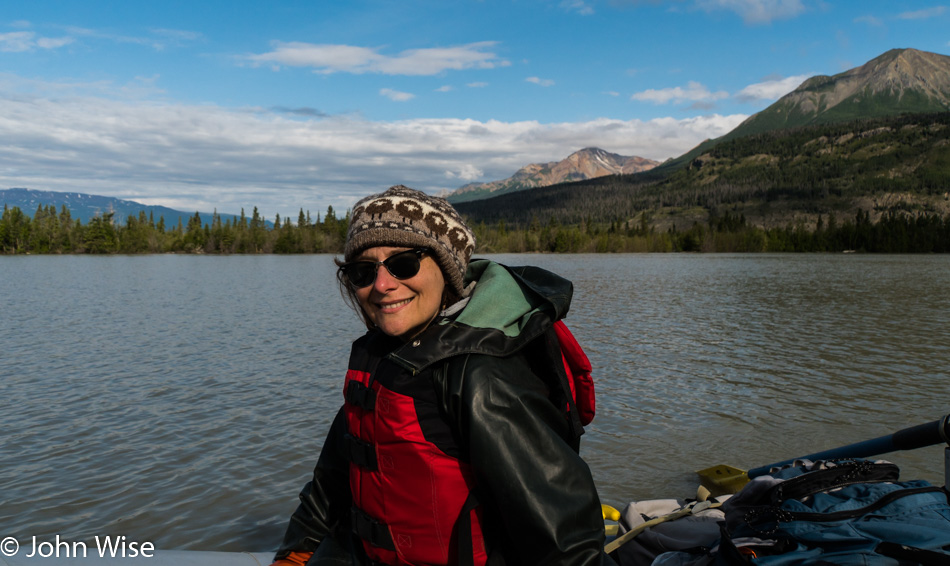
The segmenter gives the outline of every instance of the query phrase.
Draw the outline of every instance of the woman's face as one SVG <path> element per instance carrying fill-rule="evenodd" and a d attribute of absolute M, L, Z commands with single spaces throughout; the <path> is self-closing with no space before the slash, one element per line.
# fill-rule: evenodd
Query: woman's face
<path fill-rule="evenodd" d="M 385 334 L 407 340 L 419 333 L 432 321 L 441 309 L 445 282 L 438 264 L 428 253 L 421 257 L 420 270 L 416 275 L 407 279 L 395 279 L 384 266 L 378 266 L 375 280 L 372 285 L 354 290 L 359 303 L 371 321 Z M 375 247 L 362 251 L 354 260 L 382 261 L 397 253 L 406 251 L 411 248 L 391 247 Z"/>

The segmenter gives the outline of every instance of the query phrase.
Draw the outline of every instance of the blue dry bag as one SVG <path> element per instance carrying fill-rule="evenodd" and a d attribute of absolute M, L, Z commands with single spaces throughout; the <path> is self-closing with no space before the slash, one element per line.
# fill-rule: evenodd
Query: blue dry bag
<path fill-rule="evenodd" d="M 725 516 L 717 559 L 719 564 L 751 564 L 765 566 L 853 565 L 858 566 L 950 565 L 950 504 L 947 491 L 922 480 L 900 482 L 898 467 L 890 462 L 850 459 L 811 462 L 803 459 L 752 481 L 722 506 Z"/>

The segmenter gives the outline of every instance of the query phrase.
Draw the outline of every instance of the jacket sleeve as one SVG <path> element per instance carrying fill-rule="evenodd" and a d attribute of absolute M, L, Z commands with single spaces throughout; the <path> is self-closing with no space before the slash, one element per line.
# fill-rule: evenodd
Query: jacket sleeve
<path fill-rule="evenodd" d="M 614 563 L 603 553 L 605 534 L 600 502 L 589 467 L 575 450 L 563 409 L 551 402 L 547 383 L 535 373 L 524 355 L 517 354 L 503 359 L 484 355 L 470 355 L 451 362 L 464 367 L 451 369 L 445 383 L 446 410 L 453 417 L 476 477 L 476 494 L 482 505 L 487 528 L 501 537 L 500 546 L 507 563 L 522 564 L 595 565 Z M 497 523 L 503 528 L 491 530 Z"/>
<path fill-rule="evenodd" d="M 305 485 L 299 496 L 300 504 L 292 515 L 282 543 L 275 556 L 275 560 L 283 559 L 293 552 L 314 552 L 320 543 L 349 517 L 351 502 L 348 474 L 349 463 L 345 456 L 343 445 L 343 438 L 346 430 L 344 413 L 342 407 L 333 421 L 314 471 L 312 480 Z"/>

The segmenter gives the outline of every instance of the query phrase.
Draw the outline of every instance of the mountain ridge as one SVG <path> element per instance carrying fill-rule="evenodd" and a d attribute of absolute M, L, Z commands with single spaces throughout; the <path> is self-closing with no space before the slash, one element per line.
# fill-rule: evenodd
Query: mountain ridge
<path fill-rule="evenodd" d="M 839 123 L 904 114 L 924 114 L 950 111 L 950 56 L 909 48 L 891 49 L 861 65 L 834 75 L 816 75 L 805 80 L 795 89 L 761 111 L 752 115 L 731 131 L 719 138 L 707 139 L 680 156 L 669 159 L 647 172 L 636 174 L 640 181 L 657 181 L 668 177 L 724 142 L 747 136 L 820 124 Z"/>
<path fill-rule="evenodd" d="M 652 169 L 660 162 L 637 156 L 621 156 L 593 146 L 576 151 L 563 160 L 544 163 L 535 163 L 524 166 L 508 179 L 483 183 L 470 183 L 449 194 L 446 199 L 453 203 L 472 201 L 508 193 L 566 182 L 580 181 L 610 175 L 635 173 Z"/>
<path fill-rule="evenodd" d="M 124 223 L 128 216 L 136 216 L 142 211 L 147 215 L 151 214 L 156 222 L 163 218 L 166 227 L 171 228 L 177 225 L 179 221 L 185 226 L 195 213 L 189 213 L 163 206 L 143 204 L 135 201 L 85 193 L 49 191 L 24 188 L 0 189 L 0 205 L 19 208 L 25 215 L 32 217 L 39 206 L 53 206 L 58 211 L 64 206 L 68 209 L 72 220 L 79 220 L 84 224 L 88 224 L 92 218 L 111 212 L 115 214 L 114 221 L 118 223 Z M 211 225 L 215 213 L 198 212 L 203 224 Z M 238 215 L 217 213 L 223 222 L 229 219 L 233 222 L 240 218 Z M 273 221 L 268 221 L 267 225 L 272 225 Z"/>
<path fill-rule="evenodd" d="M 806 80 L 798 87 L 765 109 L 753 115 L 723 137 L 724 140 L 776 129 L 876 117 L 893 114 L 895 109 L 906 112 L 921 113 L 950 110 L 950 56 L 908 48 L 890 50 L 862 65 L 831 76 L 818 74 Z"/>

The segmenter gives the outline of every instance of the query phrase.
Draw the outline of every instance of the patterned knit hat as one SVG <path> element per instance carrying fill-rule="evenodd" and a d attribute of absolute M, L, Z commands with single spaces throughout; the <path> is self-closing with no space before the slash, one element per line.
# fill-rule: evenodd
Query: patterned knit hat
<path fill-rule="evenodd" d="M 398 184 L 383 193 L 375 194 L 360 200 L 352 211 L 344 252 L 345 261 L 350 261 L 363 250 L 379 246 L 408 247 L 426 247 L 432 250 L 448 285 L 460 298 L 465 296 L 463 279 L 475 244 L 474 234 L 465 224 L 457 212 L 445 199 L 428 195 Z"/>

